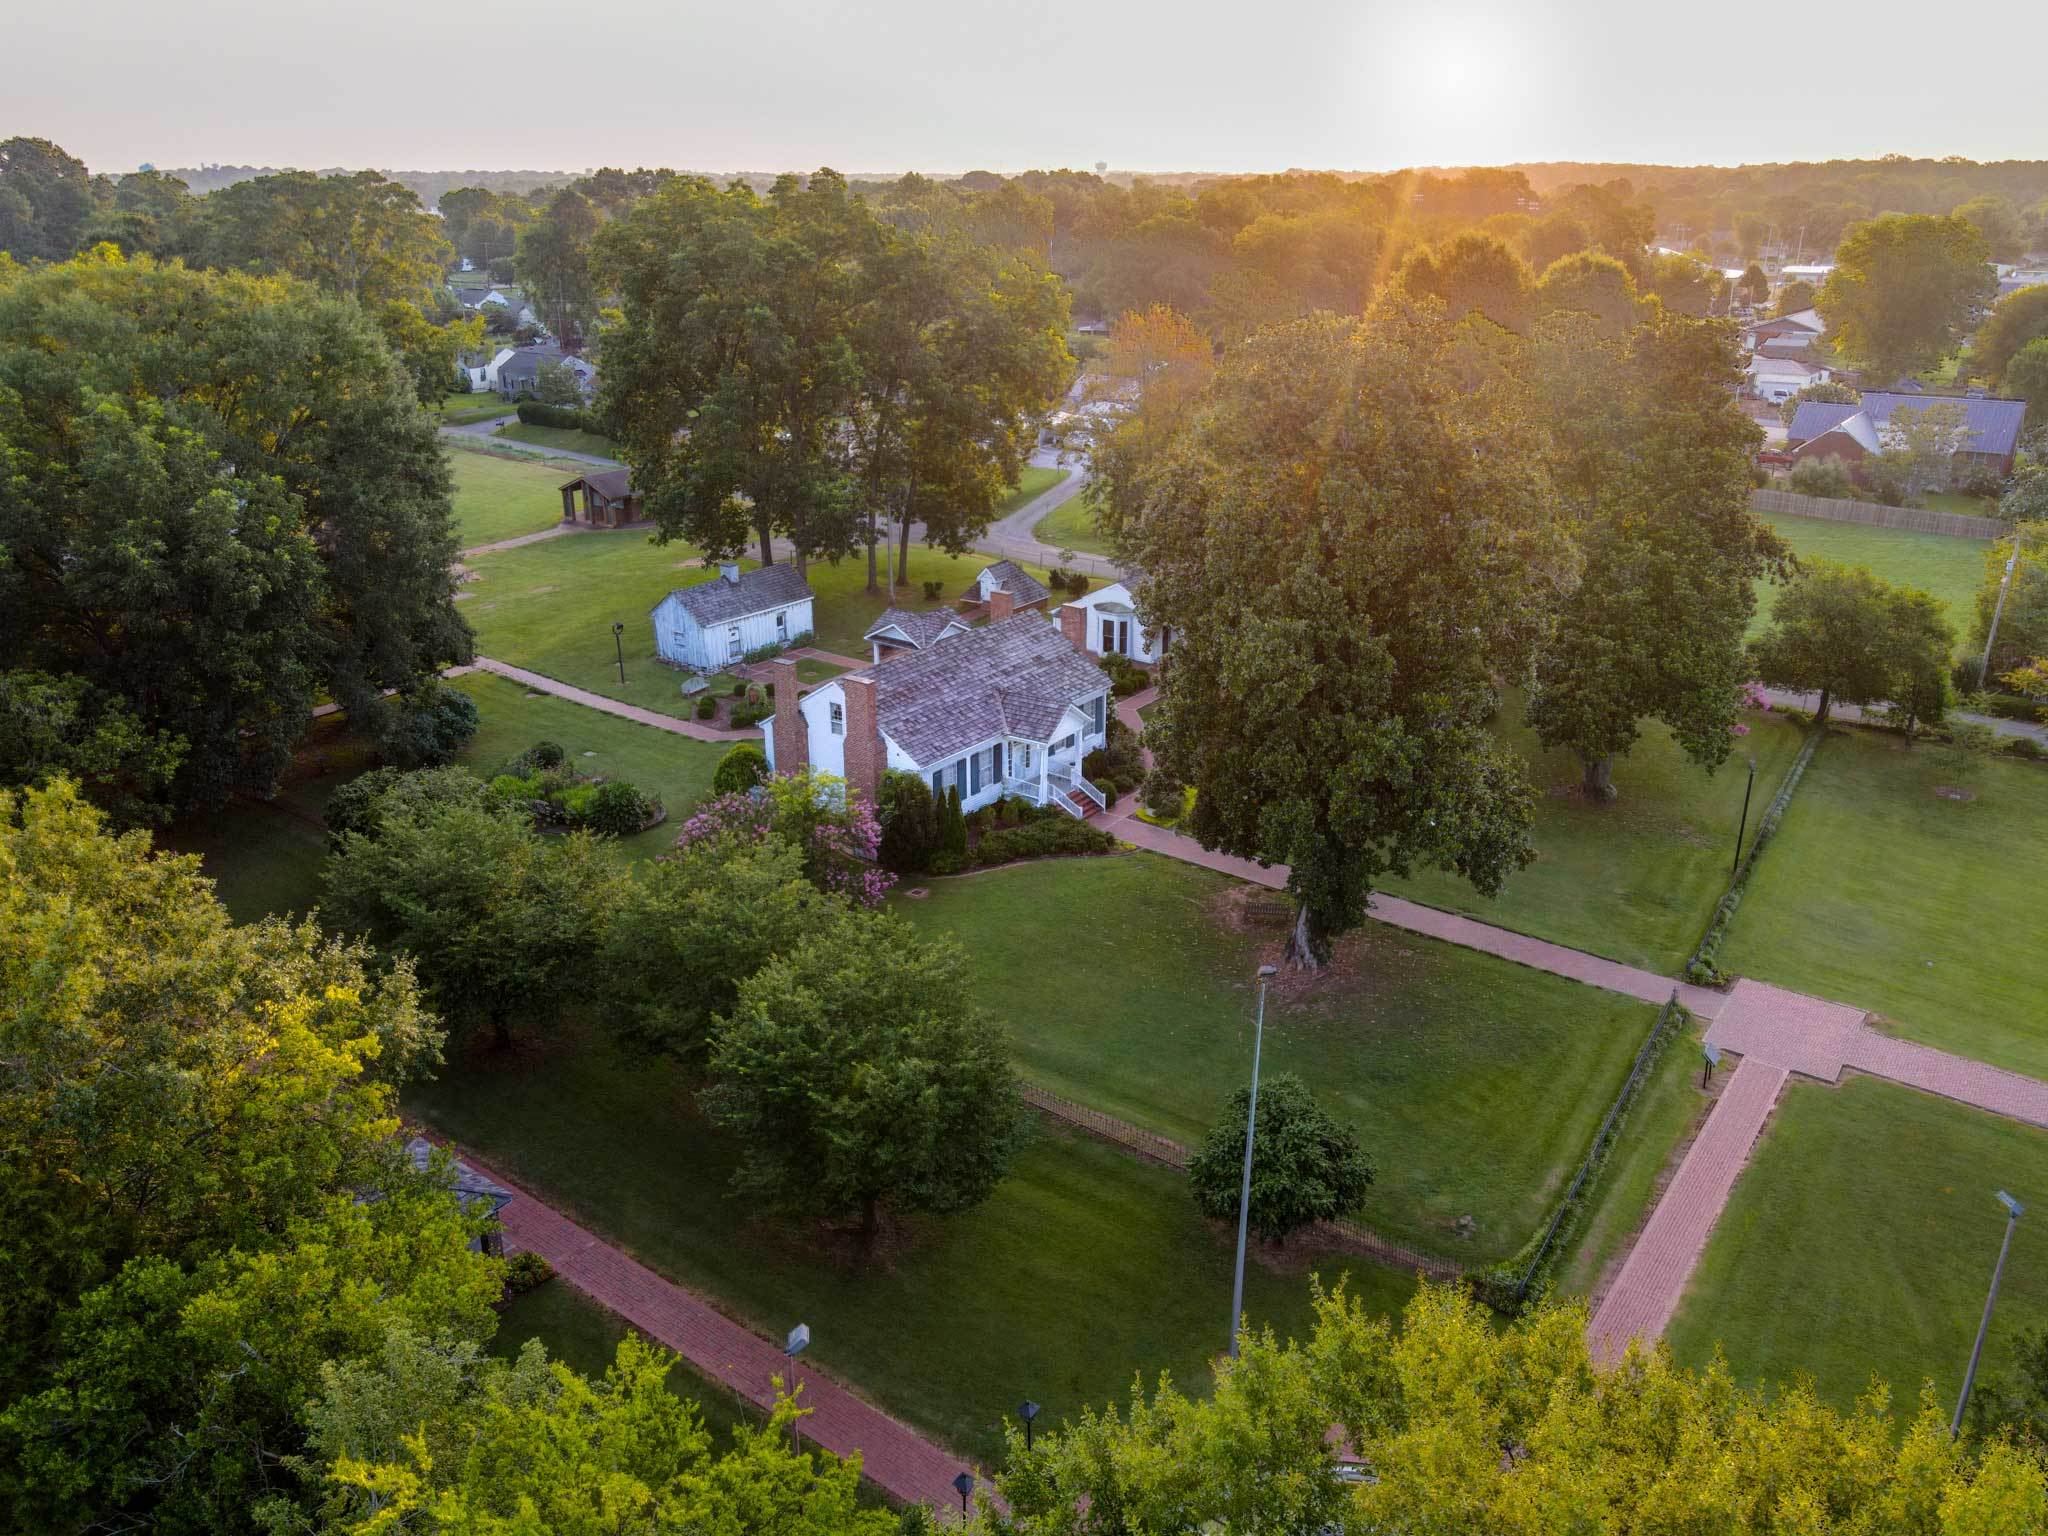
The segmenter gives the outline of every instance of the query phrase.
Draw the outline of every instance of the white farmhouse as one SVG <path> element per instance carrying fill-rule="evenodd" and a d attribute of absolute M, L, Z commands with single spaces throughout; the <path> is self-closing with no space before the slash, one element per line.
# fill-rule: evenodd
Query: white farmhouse
<path fill-rule="evenodd" d="M 1147 628 L 1139 618 L 1135 596 L 1124 582 L 1117 582 L 1089 592 L 1083 597 L 1063 606 L 1057 615 L 1062 628 L 1079 648 L 1094 655 L 1119 654 L 1141 664 L 1154 665 L 1164 656 L 1171 635 Z"/>
<path fill-rule="evenodd" d="M 791 565 L 777 564 L 743 572 L 735 561 L 720 564 L 717 579 L 673 590 L 651 610 L 657 654 L 675 665 L 713 672 L 768 644 L 793 642 L 811 634 L 813 627 L 813 596 L 803 575 Z"/>
<path fill-rule="evenodd" d="M 793 662 L 781 664 L 775 688 L 775 715 L 765 741 L 771 768 L 786 772 L 806 766 L 838 776 L 872 803 L 884 770 L 903 770 L 926 777 L 936 792 L 956 787 L 967 810 L 1008 795 L 1083 817 L 1107 807 L 1105 795 L 1081 774 L 1084 756 L 1105 741 L 1111 697 L 1109 676 L 1041 614 L 1015 612 L 1000 590 L 992 607 L 997 616 L 986 627 L 952 630 L 917 648 L 901 647 L 875 665 L 834 678 L 800 698 Z"/>

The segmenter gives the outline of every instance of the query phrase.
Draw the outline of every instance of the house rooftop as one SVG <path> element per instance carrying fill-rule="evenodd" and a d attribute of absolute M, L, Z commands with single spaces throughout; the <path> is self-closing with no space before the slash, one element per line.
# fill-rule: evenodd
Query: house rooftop
<path fill-rule="evenodd" d="M 728 622 L 808 599 L 812 594 L 806 579 L 793 565 L 777 564 L 746 571 L 722 566 L 716 579 L 672 590 L 668 597 L 675 599 L 700 626 Z M 733 577 L 724 575 L 728 568 L 736 570 Z"/>
<path fill-rule="evenodd" d="M 1001 736 L 1042 743 L 1055 738 L 1068 707 L 1109 687 L 1108 675 L 1041 615 L 1032 612 L 950 636 L 925 649 L 902 654 L 848 676 L 873 680 L 879 728 L 920 765 L 937 764 Z"/>
<path fill-rule="evenodd" d="M 1004 559 L 987 566 L 984 572 L 992 581 L 994 587 L 1009 593 L 1017 605 L 1021 607 L 1044 601 L 1051 594 L 1046 586 L 1031 576 L 1012 560 Z"/>
<path fill-rule="evenodd" d="M 621 468 L 613 470 L 590 472 L 562 484 L 559 489 L 564 490 L 585 487 L 609 499 L 618 500 L 628 496 L 632 491 L 630 469 Z"/>
<path fill-rule="evenodd" d="M 952 627 L 967 627 L 953 610 L 946 608 L 918 611 L 904 609 L 891 606 L 862 636 L 867 640 L 899 638 L 905 643 L 919 649 L 927 648 L 936 643 Z"/>
<path fill-rule="evenodd" d="M 1864 392 L 1859 405 L 1802 401 L 1788 427 L 1787 440 L 1798 444 L 1841 426 L 1856 414 L 1867 414 L 1873 426 L 1873 440 L 1881 435 L 1895 411 L 1922 410 L 1948 403 L 1960 408 L 1970 435 L 1962 451 L 2001 457 L 2015 451 L 2027 408 L 2026 401 L 1881 391 Z"/>

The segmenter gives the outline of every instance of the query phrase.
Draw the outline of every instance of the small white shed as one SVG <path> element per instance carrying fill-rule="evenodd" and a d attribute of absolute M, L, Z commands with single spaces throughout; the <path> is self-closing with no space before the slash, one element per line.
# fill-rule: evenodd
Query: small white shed
<path fill-rule="evenodd" d="M 676 665 L 709 672 L 722 668 L 769 644 L 796 642 L 812 633 L 813 627 L 813 596 L 803 575 L 790 565 L 781 564 L 743 571 L 736 562 L 721 563 L 717 579 L 672 591 L 651 610 L 657 654 Z"/>

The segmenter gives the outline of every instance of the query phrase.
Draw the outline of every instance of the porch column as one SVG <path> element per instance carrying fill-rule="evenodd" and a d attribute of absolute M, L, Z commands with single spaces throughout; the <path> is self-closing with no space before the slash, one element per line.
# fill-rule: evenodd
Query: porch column
<path fill-rule="evenodd" d="M 1048 786 L 1047 782 L 1049 766 L 1050 743 L 1039 746 L 1038 750 L 1039 760 L 1039 804 L 1044 805 L 1048 797 Z"/>

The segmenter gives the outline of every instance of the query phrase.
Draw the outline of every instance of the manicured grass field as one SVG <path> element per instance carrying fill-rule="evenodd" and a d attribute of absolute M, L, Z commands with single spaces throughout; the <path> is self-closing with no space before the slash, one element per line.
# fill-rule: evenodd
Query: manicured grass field
<path fill-rule="evenodd" d="M 1335 1112 L 1358 1128 L 1378 1174 L 1361 1218 L 1378 1232 L 1462 1260 L 1511 1256 L 1533 1233 L 1584 1151 L 1655 1016 L 1652 1007 L 1373 923 L 1342 946 L 1326 978 L 1308 985 L 1284 980 L 1269 1000 L 1263 1070 L 1297 1072 Z M 1273 893 L 1253 895 L 1247 923 L 1226 918 L 1225 905 L 1246 890 L 1223 876 L 1146 853 L 1115 857 L 1043 861 L 929 884 L 930 897 L 897 904 L 924 931 L 955 933 L 971 955 L 983 998 L 1012 1032 L 1024 1077 L 1057 1093 L 1193 1145 L 1250 1072 L 1255 972 L 1261 949 L 1283 936 L 1291 914 Z M 1455 1225 L 1468 1215 L 1476 1223 L 1467 1237 Z"/>
<path fill-rule="evenodd" d="M 1924 744 L 1909 747 L 1888 734 L 1839 728 L 1821 745 L 1754 876 L 1722 949 L 1722 967 L 1882 1012 L 1903 1035 L 2029 1074 L 2048 1077 L 2048 946 L 2044 946 L 2043 873 L 2048 867 L 2048 767 Z"/>
<path fill-rule="evenodd" d="M 1838 1088 L 1792 1080 L 1715 1230 L 1669 1333 L 1674 1352 L 1685 1363 L 1704 1364 L 1718 1339 L 1739 1379 L 1770 1382 L 1809 1374 L 1824 1396 L 1845 1407 L 1878 1375 L 1892 1387 L 1895 1407 L 1911 1413 L 1923 1380 L 1931 1378 L 1944 1413 L 1955 1403 L 2006 1219 L 1993 1191 L 2002 1187 L 2031 1208 L 2016 1230 L 1984 1358 L 1984 1373 L 2009 1373 L 2009 1345 L 2021 1331 L 2048 1323 L 2048 1231 L 2032 1214 L 2048 1196 L 2048 1133 L 1876 1079 L 1852 1077 Z"/>
<path fill-rule="evenodd" d="M 1068 478 L 1071 473 L 1069 469 L 1027 465 L 1021 472 L 1014 488 L 994 509 L 993 517 L 999 519 L 1016 511 Z"/>
<path fill-rule="evenodd" d="M 515 441 L 535 444 L 562 451 L 595 455 L 606 458 L 617 458 L 617 447 L 611 440 L 598 434 L 576 429 L 540 426 L 515 421 L 498 428 L 494 436 Z"/>
<path fill-rule="evenodd" d="M 1743 804 L 1748 756 L 1759 762 L 1749 824 L 1752 830 L 1797 753 L 1800 732 L 1791 722 L 1772 714 L 1744 714 L 1751 732 L 1712 776 L 1688 761 L 1662 725 L 1649 723 L 1634 751 L 1614 766 L 1619 799 L 1599 804 L 1580 795 L 1578 761 L 1566 751 L 1546 751 L 1523 724 L 1520 697 L 1509 697 L 1495 728 L 1524 756 L 1537 793 L 1534 864 L 1510 877 L 1499 898 L 1486 899 L 1458 877 L 1420 868 L 1408 879 L 1388 878 L 1384 888 L 1417 901 L 1667 974 L 1675 974 L 1696 945 L 1728 880 Z"/>
<path fill-rule="evenodd" d="M 451 426 L 468 424 L 488 420 L 510 413 L 514 408 L 490 393 L 450 393 L 432 408 L 439 417 L 442 425 Z"/>
<path fill-rule="evenodd" d="M 1092 488 L 1074 495 L 1039 521 L 1034 530 L 1035 537 L 1045 544 L 1078 552 L 1107 556 L 1112 553 L 1109 542 L 1096 528 L 1096 495 Z"/>
<path fill-rule="evenodd" d="M 687 675 L 658 661 L 649 611 L 669 590 L 717 577 L 687 544 L 655 545 L 643 530 L 587 532 L 474 559 L 461 610 L 475 631 L 479 652 L 599 693 L 680 717 L 690 708 L 679 691 Z M 839 654 L 864 657 L 869 651 L 860 636 L 890 603 L 884 592 L 867 593 L 865 558 L 809 566 L 816 631 L 808 643 Z M 898 588 L 895 605 L 924 610 L 956 598 L 990 560 L 981 554 L 955 557 L 916 546 L 910 556 L 910 584 Z M 611 625 L 622 621 L 627 681 L 621 685 Z M 924 600 L 920 583 L 928 579 L 942 582 L 942 599 Z"/>
<path fill-rule="evenodd" d="M 1882 580 L 1924 589 L 1946 604 L 1947 617 L 1962 639 L 1967 634 L 1974 608 L 1975 594 L 1981 584 L 1989 541 L 1801 517 L 1772 515 L 1765 518 L 1802 557 L 1867 567 Z M 1757 586 L 1758 605 L 1751 633 L 1762 630 L 1781 589 L 1762 581 Z"/>
<path fill-rule="evenodd" d="M 566 478 L 557 465 L 470 452 L 459 452 L 448 455 L 455 482 L 454 501 L 460 547 L 466 548 L 544 530 L 559 525 L 563 514 L 560 486 Z"/>
<path fill-rule="evenodd" d="M 756 1220 L 728 1191 L 735 1149 L 694 1116 L 686 1081 L 671 1067 L 620 1058 L 600 1035 L 571 1027 L 543 1030 L 523 1053 L 451 1063 L 439 1081 L 412 1089 L 407 1107 L 668 1276 L 700 1289 L 736 1320 L 777 1339 L 798 1320 L 813 1329 L 812 1358 L 883 1406 L 970 1456 L 992 1459 L 1000 1450 L 1000 1422 L 1027 1396 L 1043 1404 L 1049 1426 L 1087 1406 L 1124 1401 L 1133 1377 L 1167 1371 L 1191 1389 L 1207 1381 L 1207 1360 L 1222 1347 L 1229 1308 L 1231 1233 L 1198 1217 L 1178 1174 L 1044 1125 L 1012 1175 L 986 1204 L 956 1217 L 907 1223 L 876 1262 L 864 1267 L 820 1253 L 815 1233 Z M 1308 1323 L 1308 1272 L 1249 1264 L 1245 1308 L 1256 1322 L 1301 1334 Z M 1375 1309 L 1394 1311 L 1410 1294 L 1412 1279 L 1332 1255 L 1314 1266 L 1331 1283 L 1344 1274 Z"/>
<path fill-rule="evenodd" d="M 507 760 L 543 738 L 564 747 L 569 766 L 579 772 L 620 777 L 660 796 L 670 815 L 664 824 L 617 841 L 616 847 L 630 859 L 648 858 L 670 850 L 682 818 L 709 790 L 711 777 L 727 746 L 673 734 L 550 696 L 532 696 L 519 684 L 487 674 L 468 674 L 453 683 L 478 701 L 480 730 L 456 761 L 487 778 Z"/>

